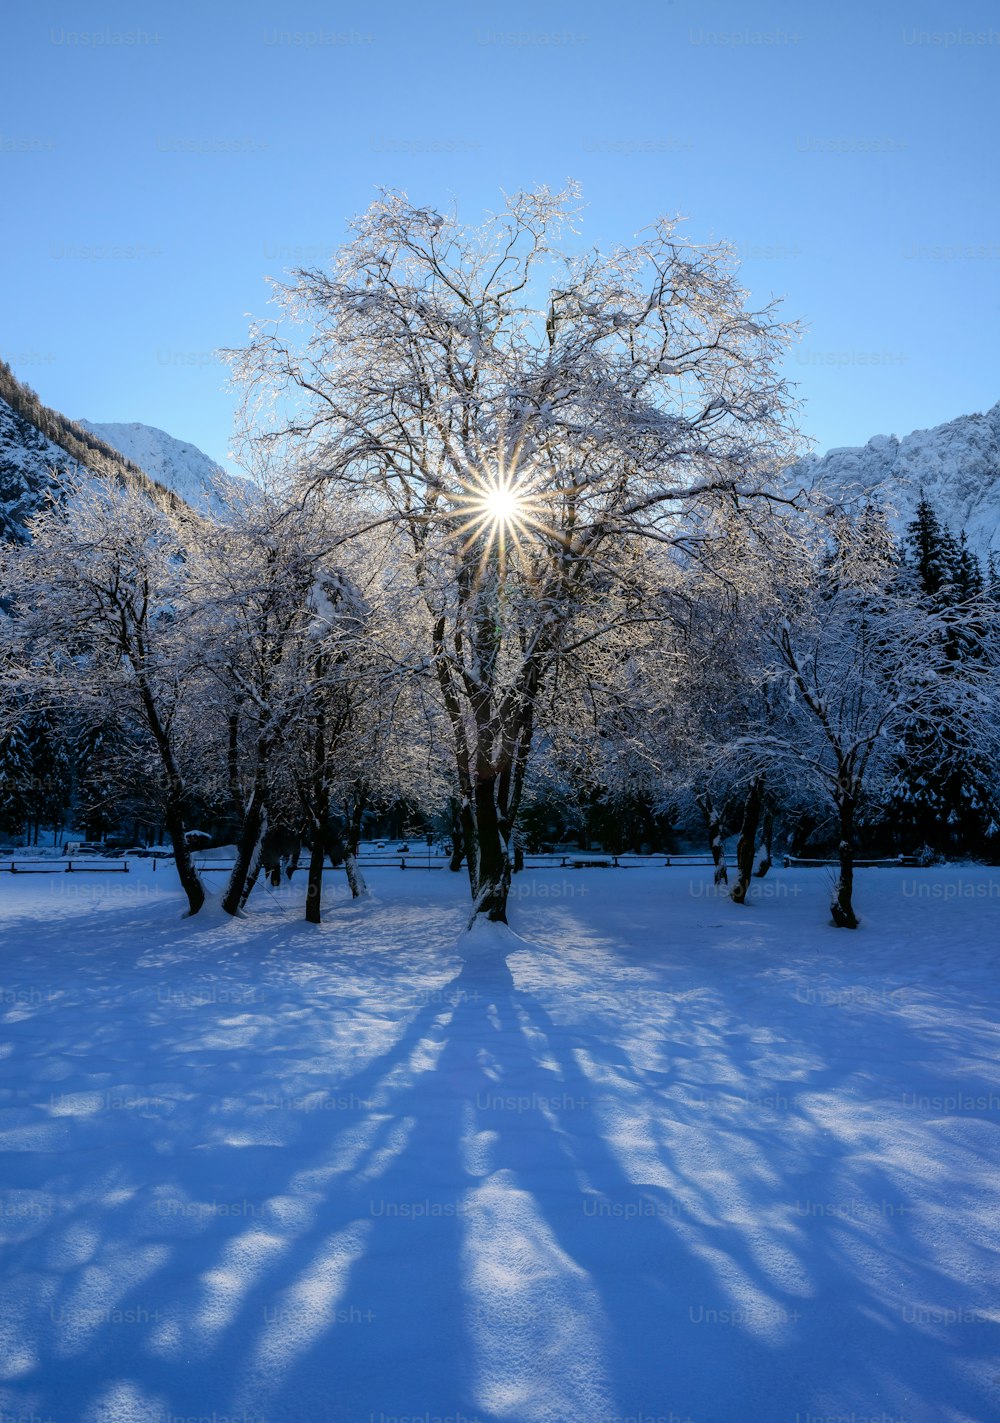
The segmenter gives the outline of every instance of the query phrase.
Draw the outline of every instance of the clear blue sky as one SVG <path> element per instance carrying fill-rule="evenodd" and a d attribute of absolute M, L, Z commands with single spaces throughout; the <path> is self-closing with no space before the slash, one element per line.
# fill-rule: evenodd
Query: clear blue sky
<path fill-rule="evenodd" d="M 264 312 L 265 278 L 302 259 L 321 262 L 378 185 L 404 187 L 418 204 L 449 205 L 476 221 L 500 190 L 575 177 L 584 184 L 589 241 L 623 240 L 664 210 L 689 216 L 691 235 L 730 237 L 744 252 L 744 281 L 759 301 L 778 293 L 811 330 L 787 363 L 805 401 L 804 425 L 820 449 L 936 423 L 1000 400 L 997 346 L 1000 282 L 1000 7 L 988 0 L 846 0 L 829 5 L 810 0 L 507 0 L 385 0 L 337 5 L 128 0 L 128 4 L 11 4 L 0 22 L 4 58 L 0 103 L 3 293 L 0 351 L 47 402 L 76 418 L 153 423 L 225 460 L 234 402 L 211 352 L 244 341 L 248 312 Z"/>

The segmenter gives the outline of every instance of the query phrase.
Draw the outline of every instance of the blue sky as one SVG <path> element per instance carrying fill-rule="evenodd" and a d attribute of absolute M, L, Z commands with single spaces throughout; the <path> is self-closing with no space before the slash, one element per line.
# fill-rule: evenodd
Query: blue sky
<path fill-rule="evenodd" d="M 662 211 L 687 215 L 693 238 L 728 237 L 741 247 L 744 281 L 757 302 L 776 294 L 810 329 L 787 363 L 804 404 L 802 425 L 820 449 L 937 423 L 1000 400 L 1000 186 L 997 182 L 1000 10 L 988 0 L 943 3 L 690 0 L 507 0 L 389 0 L 331 5 L 129 0 L 129 4 L 26 5 L 6 11 L 0 113 L 4 274 L 0 352 L 48 403 L 77 418 L 154 423 L 226 460 L 234 401 L 213 351 L 245 340 L 248 313 L 263 314 L 268 294 L 264 279 L 299 261 L 321 262 L 380 185 L 406 188 L 412 198 L 477 220 L 503 189 L 580 179 L 588 206 L 583 235 L 596 244 L 625 240 Z"/>

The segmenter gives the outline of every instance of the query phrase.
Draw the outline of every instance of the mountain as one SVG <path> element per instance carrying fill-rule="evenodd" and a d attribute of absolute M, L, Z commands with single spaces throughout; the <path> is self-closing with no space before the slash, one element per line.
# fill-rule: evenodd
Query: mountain
<path fill-rule="evenodd" d="M 216 511 L 225 503 L 225 490 L 236 482 L 218 465 L 193 444 L 184 442 L 157 428 L 139 423 L 96 423 L 86 420 L 75 422 L 111 446 L 161 484 L 172 490 L 192 506 L 205 512 Z"/>
<path fill-rule="evenodd" d="M 22 542 L 27 538 L 26 523 L 57 490 L 61 477 L 79 478 L 85 471 L 103 478 L 120 478 L 125 472 L 147 483 L 152 494 L 205 510 L 222 507 L 225 487 L 236 483 L 195 446 L 178 441 L 164 432 L 142 425 L 101 425 L 74 421 L 42 403 L 36 392 L 18 379 L 7 364 L 0 360 L 0 540 Z"/>
<path fill-rule="evenodd" d="M 0 398 L 0 541 L 19 542 L 24 540 L 26 521 L 46 503 L 58 475 L 77 474 L 82 466 L 70 457 L 65 449 L 50 439 L 28 419 L 4 400 Z"/>
<path fill-rule="evenodd" d="M 791 467 L 792 478 L 805 486 L 845 498 L 876 494 L 891 513 L 894 525 L 899 528 L 911 519 L 922 489 L 942 520 L 957 534 L 964 529 L 971 545 L 979 554 L 1000 550 L 1000 402 L 984 414 L 965 415 L 944 424 L 902 437 L 878 435 L 862 447 L 835 448 L 822 456 L 809 455 Z"/>
<path fill-rule="evenodd" d="M 47 406 L 0 360 L 0 539 L 24 540 L 26 520 L 43 504 L 54 486 L 53 474 L 79 473 L 82 467 L 107 478 L 125 469 L 149 479 L 150 485 L 204 512 L 217 512 L 227 503 L 226 492 L 242 485 L 196 447 L 149 425 L 72 421 Z M 922 489 L 943 521 L 956 533 L 964 529 L 972 547 L 980 554 L 1000 550 L 1000 402 L 986 413 L 965 415 L 944 424 L 902 437 L 877 435 L 860 447 L 839 448 L 798 460 L 788 471 L 794 483 L 843 500 L 876 495 L 889 511 L 898 530 L 911 519 Z"/>
<path fill-rule="evenodd" d="M 50 499 L 62 476 L 79 477 L 85 470 L 102 478 L 122 477 L 126 473 L 148 482 L 150 491 L 169 498 L 176 497 L 98 436 L 44 404 L 30 387 L 18 380 L 9 366 L 0 360 L 0 538 L 20 542 L 27 538 L 26 521 Z"/>

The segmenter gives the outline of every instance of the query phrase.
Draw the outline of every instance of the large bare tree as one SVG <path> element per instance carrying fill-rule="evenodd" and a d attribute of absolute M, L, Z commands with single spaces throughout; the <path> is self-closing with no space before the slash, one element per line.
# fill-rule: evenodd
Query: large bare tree
<path fill-rule="evenodd" d="M 450 731 L 475 916 L 505 921 L 511 844 L 535 730 L 536 706 L 545 681 L 579 636 L 600 637 L 609 624 L 651 616 L 636 546 L 649 539 L 710 558 L 707 526 L 720 506 L 748 508 L 792 450 L 789 398 L 776 366 L 791 331 L 771 307 L 753 313 L 737 280 L 731 248 L 687 243 L 673 220 L 658 221 L 632 245 L 605 253 L 585 250 L 572 231 L 579 195 L 541 190 L 513 195 L 483 225 L 473 228 L 387 192 L 359 220 L 328 271 L 302 270 L 274 288 L 280 317 L 254 325 L 247 349 L 231 354 L 236 375 L 246 388 L 244 431 L 252 456 L 293 466 L 302 480 L 323 484 L 360 531 L 380 524 L 393 532 L 400 571 L 424 609 L 424 666 L 434 681 Z"/>

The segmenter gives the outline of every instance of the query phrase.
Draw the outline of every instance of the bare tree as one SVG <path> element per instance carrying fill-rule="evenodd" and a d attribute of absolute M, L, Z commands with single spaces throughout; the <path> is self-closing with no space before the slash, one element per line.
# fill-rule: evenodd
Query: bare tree
<path fill-rule="evenodd" d="M 226 724 L 227 793 L 238 824 L 235 863 L 221 902 L 228 913 L 236 914 L 247 898 L 247 886 L 268 825 L 269 766 L 282 752 L 283 741 L 296 714 L 302 689 L 291 667 L 297 646 L 310 619 L 309 596 L 326 543 L 322 523 L 312 508 L 289 503 L 279 491 L 252 484 L 240 500 L 234 497 L 224 518 L 203 526 L 190 553 L 190 576 L 197 607 L 192 635 L 200 639 L 204 659 L 218 689 L 216 717 Z"/>
<path fill-rule="evenodd" d="M 961 680 L 950 676 L 953 620 L 969 616 L 969 609 L 933 609 L 902 575 L 887 521 L 872 507 L 853 519 L 834 513 L 817 522 L 811 535 L 788 545 L 788 557 L 776 570 L 773 613 L 767 636 L 770 654 L 762 676 L 782 693 L 772 725 L 753 738 L 751 753 L 808 778 L 829 797 L 837 818 L 839 874 L 833 892 L 831 915 L 836 927 L 857 928 L 859 921 L 852 901 L 858 816 L 862 807 L 890 778 L 905 728 L 919 726 L 932 738 L 939 729 L 943 699 L 948 699 L 952 725 L 960 725 L 968 742 L 995 756 L 998 730 L 994 710 L 997 692 L 996 611 L 984 598 L 976 614 L 982 633 L 982 656 L 964 668 Z"/>
<path fill-rule="evenodd" d="M 70 694 L 78 710 L 90 703 L 95 720 L 106 716 L 110 705 L 149 740 L 159 762 L 165 824 L 191 915 L 201 908 L 206 895 L 186 840 L 185 812 L 189 799 L 184 750 L 188 719 L 200 675 L 197 654 L 186 635 L 185 608 L 187 600 L 184 513 L 173 500 L 162 499 L 144 478 L 123 473 L 120 479 L 66 486 L 63 500 L 31 521 L 31 545 L 6 553 L 5 580 L 15 603 L 9 631 L 29 654 L 22 663 L 20 675 L 31 679 L 38 692 Z"/>
<path fill-rule="evenodd" d="M 352 512 L 358 530 L 380 523 L 392 531 L 402 570 L 425 608 L 424 650 L 450 730 L 475 916 L 505 921 L 512 835 L 522 797 L 540 691 L 558 661 L 573 647 L 576 614 L 599 609 L 609 589 L 627 581 L 626 547 L 637 539 L 700 547 L 704 520 L 716 506 L 741 507 L 790 451 L 789 402 L 776 363 L 790 333 L 771 308 L 752 314 L 736 281 L 732 249 L 685 244 L 672 221 L 660 221 L 634 246 L 607 253 L 572 251 L 560 237 L 573 221 L 576 193 L 517 193 L 478 230 L 387 193 L 360 220 L 329 272 L 301 271 L 275 291 L 284 318 L 254 326 L 248 348 L 233 355 L 236 376 L 246 385 L 245 433 L 260 458 L 288 460 Z M 643 588 L 621 601 L 629 617 L 642 617 Z"/>

